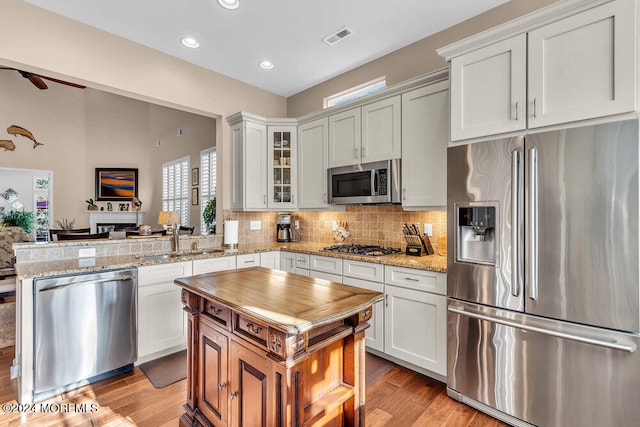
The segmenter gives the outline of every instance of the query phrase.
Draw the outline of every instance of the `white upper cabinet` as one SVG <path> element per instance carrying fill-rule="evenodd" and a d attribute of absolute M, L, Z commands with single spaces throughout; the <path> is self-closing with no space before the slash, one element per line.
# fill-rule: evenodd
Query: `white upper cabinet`
<path fill-rule="evenodd" d="M 635 15 L 631 1 L 620 0 L 611 2 L 529 32 L 529 110 L 528 119 L 530 128 L 538 127 L 628 112 L 635 109 L 636 88 L 635 55 L 636 38 Z"/>
<path fill-rule="evenodd" d="M 458 140 L 525 129 L 526 123 L 525 111 L 526 105 L 526 35 L 523 34 L 477 50 L 451 60 L 451 140 Z"/>
<path fill-rule="evenodd" d="M 265 124 L 243 118 L 242 112 L 228 118 L 230 125 L 230 131 L 231 181 L 230 185 L 231 193 L 231 208 L 235 210 L 262 210 L 267 208 L 267 129 Z"/>
<path fill-rule="evenodd" d="M 325 209 L 329 208 L 328 197 L 328 118 L 324 117 L 298 126 L 298 207 L 302 209 Z"/>
<path fill-rule="evenodd" d="M 394 159 L 401 157 L 401 97 L 400 95 L 385 99 L 365 105 L 361 109 L 362 128 L 361 159 L 363 163 Z"/>
<path fill-rule="evenodd" d="M 329 130 L 329 168 L 351 165 L 360 163 L 361 141 L 361 115 L 360 108 L 355 108 L 350 110 L 345 111 L 329 116 L 328 120 Z"/>
<path fill-rule="evenodd" d="M 448 126 L 449 122 L 449 85 L 446 81 L 419 88 L 402 94 L 402 204 L 404 208 L 445 207 L 447 200 L 447 173 L 446 169 L 447 161 L 447 146 L 449 138 Z"/>
<path fill-rule="evenodd" d="M 270 119 L 243 112 L 231 116 L 227 119 L 230 126 L 231 190 L 231 206 L 232 210 L 261 211 L 272 209 L 296 209 L 295 196 L 297 185 L 297 154 L 296 150 L 297 132 L 296 119 Z"/>
<path fill-rule="evenodd" d="M 329 168 L 400 158 L 401 154 L 401 97 L 398 95 L 328 116 L 329 118 Z"/>
<path fill-rule="evenodd" d="M 244 170 L 244 207 L 247 209 L 263 209 L 267 207 L 267 166 L 266 129 L 266 125 L 250 122 L 245 122 Z"/>
<path fill-rule="evenodd" d="M 570 0 L 554 4 L 528 15 L 441 49 L 437 52 L 450 60 L 451 84 L 451 140 L 456 141 L 629 113 L 636 111 L 637 95 L 637 16 L 635 0 L 626 0 L 578 2 Z"/>
<path fill-rule="evenodd" d="M 268 126 L 268 168 L 268 207 L 274 209 L 296 209 L 297 178 L 297 126 Z"/>

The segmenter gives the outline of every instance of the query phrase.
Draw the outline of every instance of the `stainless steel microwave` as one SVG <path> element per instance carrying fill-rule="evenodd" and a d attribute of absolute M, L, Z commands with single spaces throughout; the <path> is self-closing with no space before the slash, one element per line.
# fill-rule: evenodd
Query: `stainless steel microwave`
<path fill-rule="evenodd" d="M 394 159 L 329 169 L 330 203 L 339 205 L 354 204 L 383 204 L 400 203 L 400 159 Z"/>

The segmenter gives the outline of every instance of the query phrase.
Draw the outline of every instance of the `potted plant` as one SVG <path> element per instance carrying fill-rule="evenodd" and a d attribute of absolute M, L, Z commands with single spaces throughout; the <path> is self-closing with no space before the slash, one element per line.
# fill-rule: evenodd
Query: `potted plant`
<path fill-rule="evenodd" d="M 98 206 L 96 205 L 94 200 L 91 198 L 85 201 L 88 205 L 87 209 L 90 210 L 98 210 Z"/>
<path fill-rule="evenodd" d="M 202 230 L 215 234 L 216 228 L 216 198 L 214 197 L 208 202 L 204 210 L 203 215 L 203 219 L 208 230 Z"/>
<path fill-rule="evenodd" d="M 27 212 L 23 210 L 21 211 L 12 211 L 5 213 L 2 219 L 2 224 L 6 226 L 14 226 L 21 227 L 25 232 L 30 234 L 32 232 L 33 226 L 35 219 L 33 212 Z"/>

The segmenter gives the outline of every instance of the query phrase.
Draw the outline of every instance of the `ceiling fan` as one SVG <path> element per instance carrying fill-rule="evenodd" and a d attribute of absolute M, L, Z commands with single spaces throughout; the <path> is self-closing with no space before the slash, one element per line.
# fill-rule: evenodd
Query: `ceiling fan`
<path fill-rule="evenodd" d="M 83 89 L 87 87 L 82 85 L 81 85 L 45 76 L 32 73 L 9 67 L 0 67 L 0 69 L 5 70 L 14 70 L 18 72 L 23 77 L 27 79 L 35 86 L 39 89 L 43 90 L 49 88 L 46 84 L 43 79 L 70 86 Z"/>

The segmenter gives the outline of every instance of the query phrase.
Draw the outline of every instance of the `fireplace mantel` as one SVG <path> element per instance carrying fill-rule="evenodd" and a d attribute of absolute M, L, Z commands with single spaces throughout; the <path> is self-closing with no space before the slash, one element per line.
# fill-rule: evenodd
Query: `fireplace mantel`
<path fill-rule="evenodd" d="M 138 226 L 143 223 L 144 211 L 90 211 L 88 210 L 84 212 L 89 213 L 90 231 L 93 234 L 97 232 L 97 224 L 111 224 L 134 223 Z"/>

